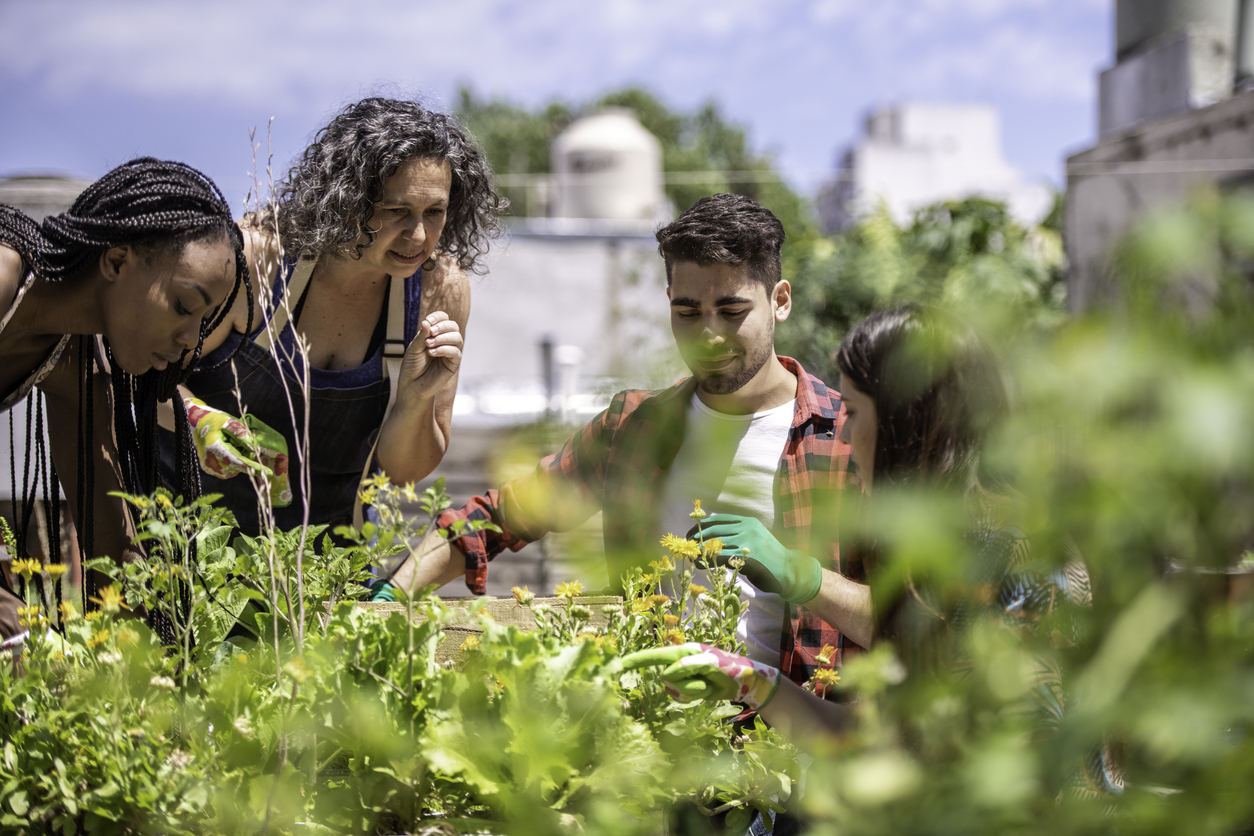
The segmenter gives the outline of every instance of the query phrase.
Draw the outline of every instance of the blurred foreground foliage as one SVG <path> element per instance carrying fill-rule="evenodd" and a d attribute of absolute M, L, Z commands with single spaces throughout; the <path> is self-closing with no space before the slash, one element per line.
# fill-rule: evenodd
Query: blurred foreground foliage
<path fill-rule="evenodd" d="M 1040 271 L 1021 270 L 1022 296 L 993 287 L 951 295 L 952 287 L 986 269 L 1004 289 L 1013 289 L 1014 258 L 976 268 L 989 255 L 970 245 L 956 262 L 936 261 L 878 299 L 924 298 L 949 303 L 982 326 L 1002 357 L 1017 398 L 1016 415 L 988 451 L 989 466 L 1012 484 L 1004 515 L 1031 538 L 1034 571 L 1048 577 L 1080 557 L 1088 567 L 1093 601 L 1013 632 L 991 620 L 975 624 L 962 637 L 962 669 L 934 677 L 904 670 L 885 646 L 845 667 L 846 682 L 861 690 L 856 731 L 831 745 L 809 772 L 804 803 L 816 834 L 975 833 L 1239 834 L 1254 831 L 1254 448 L 1254 199 L 1206 192 L 1183 206 L 1148 217 L 1112 253 L 1111 267 L 1124 297 L 1117 307 L 1061 321 L 1047 293 L 1032 309 Z M 906 577 L 926 577 L 940 588 L 971 590 L 975 577 L 962 537 L 966 518 L 948 497 L 875 495 L 862 533 L 885 547 L 884 569 L 872 583 L 878 599 Z M 849 266 L 848 259 L 914 252 L 930 234 L 917 223 L 872 246 L 865 239 L 883 220 L 871 219 L 847 251 L 829 255 L 844 287 L 877 292 L 873 276 Z M 1050 685 L 1062 718 L 1043 722 L 1034 709 L 1042 684 Z M 1081 766 L 1103 752 L 1117 785 L 1101 786 Z"/>

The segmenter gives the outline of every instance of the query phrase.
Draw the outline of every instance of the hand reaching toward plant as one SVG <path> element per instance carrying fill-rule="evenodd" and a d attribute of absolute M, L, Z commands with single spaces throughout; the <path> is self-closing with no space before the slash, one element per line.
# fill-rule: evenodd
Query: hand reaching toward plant
<path fill-rule="evenodd" d="M 270 502 L 276 507 L 285 507 L 292 501 L 286 440 L 281 434 L 253 415 L 246 415 L 242 421 L 226 412 L 214 408 L 195 398 L 184 398 L 183 405 L 190 423 L 197 454 L 203 471 L 220 479 L 231 478 L 243 472 L 270 477 Z"/>
<path fill-rule="evenodd" d="M 757 518 L 728 514 L 713 514 L 703 520 L 701 531 L 704 540 L 718 539 L 724 547 L 713 561 L 723 567 L 734 557 L 744 557 L 745 563 L 740 571 L 753 585 L 765 592 L 778 594 L 792 604 L 802 605 L 818 596 L 822 582 L 822 567 L 816 559 L 798 551 L 786 549 Z M 691 538 L 695 533 L 695 529 L 688 534 Z"/>
<path fill-rule="evenodd" d="M 419 333 L 407 348 L 402 362 L 399 385 L 400 396 L 425 400 L 433 397 L 457 374 L 462 354 L 463 338 L 458 324 L 443 311 L 435 311 L 422 320 Z"/>
<path fill-rule="evenodd" d="M 676 701 L 687 702 L 702 699 L 728 700 L 742 703 L 757 711 L 769 702 L 779 688 L 780 670 L 706 644 L 687 643 L 680 645 L 640 651 L 622 658 L 623 668 L 627 670 L 658 665 L 669 665 L 661 674 L 668 692 Z"/>

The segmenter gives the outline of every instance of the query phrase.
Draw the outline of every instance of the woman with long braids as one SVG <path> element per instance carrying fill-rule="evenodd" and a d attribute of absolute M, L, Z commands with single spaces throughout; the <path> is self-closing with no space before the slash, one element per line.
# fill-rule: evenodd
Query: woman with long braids
<path fill-rule="evenodd" d="M 270 488 L 276 526 L 287 529 L 307 523 L 338 525 L 354 520 L 357 489 L 365 471 L 376 464 L 397 484 L 420 480 L 437 466 L 446 450 L 470 296 L 467 272 L 482 272 L 489 239 L 499 233 L 499 214 L 506 204 L 493 187 L 488 160 L 455 119 L 408 101 L 370 98 L 345 107 L 316 137 L 277 188 L 277 201 L 245 222 L 251 277 L 264 314 L 250 331 L 243 305 L 238 300 L 222 325 L 205 342 L 206 361 L 212 366 L 236 351 L 233 361 L 211 371 L 197 371 L 186 382 L 186 406 L 197 433 L 225 439 L 220 427 L 240 429 L 241 414 L 274 428 L 283 438 L 263 447 L 291 452 L 290 481 L 284 479 L 285 461 L 252 462 L 245 447 L 201 448 L 206 492 L 221 493 L 244 531 L 257 532 L 264 524 L 254 483 L 228 478 L 264 463 L 276 478 Z M 162 472 L 171 480 L 177 471 L 164 433 Z M 307 417 L 300 382 L 307 371 L 310 386 Z M 299 338 L 308 346 L 307 370 L 296 348 Z M 302 463 L 308 467 L 308 486 L 295 477 Z M 307 421 L 307 453 L 300 445 Z"/>
<path fill-rule="evenodd" d="M 0 205 L 0 411 L 10 410 L 36 388 L 43 398 L 30 398 L 28 432 L 35 437 L 36 471 L 74 475 L 65 485 L 84 555 L 107 554 L 120 560 L 129 538 L 122 502 L 108 496 L 110 490 L 150 492 L 156 485 L 155 421 L 158 398 L 170 398 L 187 367 L 196 363 L 202 341 L 246 283 L 242 236 L 220 191 L 206 176 L 184 164 L 141 158 L 118 167 L 85 189 L 68 211 L 37 223 L 13 207 Z M 0 632 L 5 640 L 23 634 L 16 611 L 21 602 L 0 575 Z M 24 545 L 33 489 L 28 481 L 14 496 L 20 547 Z M 183 421 L 179 457 L 191 465 L 195 456 L 188 425 Z M 196 467 L 187 466 L 180 493 L 197 495 Z M 44 403 L 52 462 L 41 448 Z M 94 594 L 92 577 L 84 577 L 84 599 Z M 45 500 L 57 491 L 45 474 Z M 113 384 L 94 369 L 107 365 Z M 96 337 L 102 337 L 103 356 L 98 356 Z M 56 559 L 56 531 L 49 539 Z"/>

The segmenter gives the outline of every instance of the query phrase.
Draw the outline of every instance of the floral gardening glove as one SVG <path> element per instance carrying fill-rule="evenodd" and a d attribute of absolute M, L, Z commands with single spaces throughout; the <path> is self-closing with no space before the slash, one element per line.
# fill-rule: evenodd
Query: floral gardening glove
<path fill-rule="evenodd" d="M 713 559 L 716 564 L 725 566 L 732 557 L 745 557 L 745 564 L 740 571 L 754 586 L 765 592 L 778 594 L 792 604 L 802 605 L 816 597 L 820 589 L 822 580 L 822 567 L 816 559 L 798 551 L 786 549 L 757 518 L 728 514 L 713 514 L 702 520 L 701 533 L 705 540 L 718 539 L 723 545 L 723 551 Z M 695 536 L 695 527 L 688 536 Z"/>
<path fill-rule="evenodd" d="M 687 643 L 676 646 L 671 646 L 636 652 L 622 658 L 623 668 L 627 670 L 664 664 L 669 666 L 661 672 L 667 692 L 677 701 L 688 702 L 700 699 L 717 699 L 743 703 L 755 711 L 767 704 L 779 687 L 780 670 L 705 644 Z"/>
<path fill-rule="evenodd" d="M 286 442 L 282 435 L 252 415 L 246 415 L 243 421 L 194 398 L 186 398 L 184 404 L 188 419 L 193 429 L 193 437 L 202 469 L 207 473 L 221 479 L 230 478 L 242 472 L 259 475 L 264 474 L 270 478 L 270 500 L 275 507 L 285 507 L 292 501 Z M 252 459 L 254 442 L 258 449 L 257 461 Z"/>

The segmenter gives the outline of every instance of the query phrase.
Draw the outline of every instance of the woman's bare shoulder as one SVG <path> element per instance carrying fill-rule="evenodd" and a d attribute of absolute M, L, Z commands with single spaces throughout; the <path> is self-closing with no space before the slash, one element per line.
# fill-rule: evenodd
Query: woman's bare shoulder
<path fill-rule="evenodd" d="M 18 252 L 6 244 L 0 244 L 0 316 L 7 312 L 13 302 L 25 276 L 25 271 L 22 259 Z"/>

